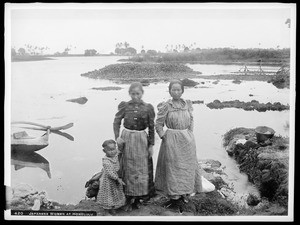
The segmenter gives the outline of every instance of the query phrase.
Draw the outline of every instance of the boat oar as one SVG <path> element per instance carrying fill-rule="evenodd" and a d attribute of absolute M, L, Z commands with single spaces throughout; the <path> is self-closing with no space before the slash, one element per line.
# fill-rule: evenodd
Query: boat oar
<path fill-rule="evenodd" d="M 63 136 L 72 141 L 74 141 L 74 137 L 67 133 L 59 131 L 60 130 L 51 130 L 51 133 L 53 133 Z M 36 130 L 45 131 L 45 128 L 41 128 L 29 127 L 19 127 L 22 128 Z"/>
<path fill-rule="evenodd" d="M 21 121 L 17 121 L 15 122 L 11 122 L 11 124 L 27 124 L 41 127 L 45 131 L 49 129 L 51 130 L 49 131 L 60 130 L 64 130 L 69 128 L 73 126 L 75 124 L 71 123 L 67 124 L 63 126 L 55 127 L 47 126 L 40 124 L 31 122 Z"/>
<path fill-rule="evenodd" d="M 72 141 L 74 141 L 74 137 L 67 133 L 56 130 L 55 130 L 51 132 L 62 136 L 63 136 Z"/>
<path fill-rule="evenodd" d="M 71 123 L 68 123 L 70 124 L 67 124 L 63 126 L 55 127 L 51 127 L 50 130 L 53 131 L 65 130 L 70 128 L 75 124 Z"/>

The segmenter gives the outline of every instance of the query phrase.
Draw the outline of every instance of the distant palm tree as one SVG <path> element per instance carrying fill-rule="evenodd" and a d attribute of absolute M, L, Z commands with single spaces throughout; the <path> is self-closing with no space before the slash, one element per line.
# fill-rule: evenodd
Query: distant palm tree
<path fill-rule="evenodd" d="M 129 43 L 125 41 L 124 43 L 124 47 L 127 49 L 129 47 Z"/>
<path fill-rule="evenodd" d="M 291 22 L 290 18 L 288 18 L 285 23 L 286 24 L 288 24 L 288 28 L 290 28 L 290 24 Z"/>

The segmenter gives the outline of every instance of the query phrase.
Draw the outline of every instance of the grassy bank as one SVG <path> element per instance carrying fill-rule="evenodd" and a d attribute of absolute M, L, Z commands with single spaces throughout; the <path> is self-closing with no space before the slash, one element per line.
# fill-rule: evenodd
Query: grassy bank
<path fill-rule="evenodd" d="M 110 80 L 126 82 L 141 81 L 147 80 L 147 82 L 151 82 L 168 81 L 172 79 L 176 79 L 191 78 L 195 77 L 200 73 L 194 71 L 190 68 L 182 64 L 174 63 L 124 63 L 122 64 L 114 64 L 106 66 L 101 69 L 88 72 L 80 75 L 82 76 L 95 79 L 106 79 Z"/>
<path fill-rule="evenodd" d="M 137 62 L 171 62 L 192 63 L 215 64 L 254 64 L 258 64 L 258 61 L 261 60 L 263 65 L 276 65 L 280 64 L 284 62 L 289 62 L 290 58 L 290 54 L 289 49 L 244 49 L 222 48 L 216 48 L 214 49 L 204 49 L 190 50 L 182 52 L 163 53 L 149 54 L 140 54 L 132 57 L 126 60 L 128 61 Z M 122 59 L 124 62 L 126 59 Z"/>
<path fill-rule="evenodd" d="M 256 137 L 255 129 L 245 128 L 240 128 L 236 128 L 229 131 L 224 135 L 224 145 L 229 155 L 233 157 L 238 162 L 240 170 L 248 175 L 249 180 L 254 183 L 257 188 L 259 189 L 261 196 L 266 198 L 271 202 L 278 205 L 282 210 L 280 211 L 287 211 L 288 203 L 288 172 L 289 150 L 289 139 L 281 136 L 275 136 L 263 143 L 258 143 Z"/>

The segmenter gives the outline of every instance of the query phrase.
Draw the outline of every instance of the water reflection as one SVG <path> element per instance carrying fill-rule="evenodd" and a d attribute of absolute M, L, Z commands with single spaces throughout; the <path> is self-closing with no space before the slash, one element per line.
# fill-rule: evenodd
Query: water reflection
<path fill-rule="evenodd" d="M 49 161 L 39 154 L 35 152 L 22 152 L 12 151 L 11 154 L 11 165 L 13 165 L 15 170 L 17 171 L 21 169 L 26 167 L 39 168 L 43 170 L 47 173 L 48 177 L 51 178 L 51 175 Z"/>

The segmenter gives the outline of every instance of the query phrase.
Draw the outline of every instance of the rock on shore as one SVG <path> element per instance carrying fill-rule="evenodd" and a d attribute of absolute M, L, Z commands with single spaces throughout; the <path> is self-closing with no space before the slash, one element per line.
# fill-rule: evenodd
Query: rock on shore
<path fill-rule="evenodd" d="M 33 187 L 27 184 L 23 183 L 20 183 L 6 191 L 9 197 L 6 199 L 8 204 L 7 205 L 8 208 L 23 210 L 41 210 L 54 209 L 56 208 L 52 203 L 51 201 L 47 199 L 47 193 L 44 191 L 38 191 Z"/>
<path fill-rule="evenodd" d="M 182 80 L 181 81 L 183 86 L 189 87 L 193 87 L 199 84 L 199 83 L 187 78 L 186 78 Z"/>

